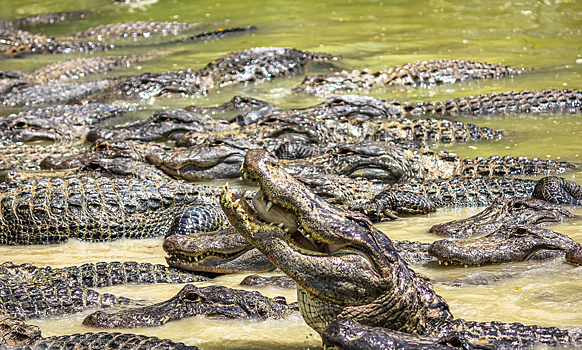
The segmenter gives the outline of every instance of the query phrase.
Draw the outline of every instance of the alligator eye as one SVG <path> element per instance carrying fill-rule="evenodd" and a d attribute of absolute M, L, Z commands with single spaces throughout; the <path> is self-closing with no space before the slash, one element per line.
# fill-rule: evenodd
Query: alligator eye
<path fill-rule="evenodd" d="M 217 139 L 213 140 L 210 144 L 211 145 L 221 145 L 225 144 L 225 141 L 221 139 Z"/>
<path fill-rule="evenodd" d="M 199 294 L 192 292 L 188 292 L 184 297 L 184 299 L 190 301 L 195 302 L 201 300 L 201 298 Z"/>
<path fill-rule="evenodd" d="M 170 117 L 166 114 L 162 114 L 158 116 L 157 121 L 164 122 L 162 121 L 167 121 L 169 118 Z"/>
<path fill-rule="evenodd" d="M 446 343 L 443 345 L 447 345 L 454 348 L 462 348 L 463 346 L 464 345 L 462 340 L 457 337 L 452 337 L 454 338 L 447 339 Z"/>
<path fill-rule="evenodd" d="M 93 170 L 97 170 L 101 168 L 100 164 L 97 162 L 93 161 L 91 162 L 87 165 L 87 167 L 88 169 Z"/>
<path fill-rule="evenodd" d="M 107 150 L 109 147 L 110 146 L 108 142 L 103 142 L 99 143 L 96 147 L 96 150 L 101 151 Z"/>
<path fill-rule="evenodd" d="M 13 126 L 13 128 L 18 129 L 23 129 L 28 127 L 28 125 L 26 121 L 17 121 Z"/>

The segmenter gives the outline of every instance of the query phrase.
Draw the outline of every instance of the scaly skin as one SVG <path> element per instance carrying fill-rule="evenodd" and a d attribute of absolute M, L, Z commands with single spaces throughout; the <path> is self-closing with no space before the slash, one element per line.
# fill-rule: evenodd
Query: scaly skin
<path fill-rule="evenodd" d="M 351 72 L 343 71 L 327 75 L 307 76 L 300 85 L 293 90 L 297 92 L 313 94 L 328 94 L 342 92 L 353 93 L 385 87 L 406 85 L 417 86 L 427 86 L 439 84 L 450 84 L 460 81 L 471 79 L 495 79 L 521 74 L 525 70 L 503 65 L 461 60 L 420 61 L 375 72 L 365 70 L 361 72 L 357 70 Z"/>
<path fill-rule="evenodd" d="M 65 280 L 65 284 L 57 284 L 50 286 L 38 283 L 23 283 L 17 284 L 6 282 L 0 283 L 0 295 L 2 295 L 2 302 L 0 302 L 0 311 L 21 319 L 40 318 L 52 316 L 69 314 L 92 308 L 106 308 L 132 305 L 136 302 L 124 297 L 117 297 L 111 294 L 101 294 L 93 290 L 79 286 L 71 285 L 67 285 Z"/>
<path fill-rule="evenodd" d="M 540 225 L 548 225 L 560 223 L 571 218 L 572 214 L 558 206 L 539 199 L 507 199 L 497 198 L 490 206 L 481 212 L 469 218 L 453 221 L 432 226 L 429 232 L 442 237 L 454 238 L 455 239 L 490 234 L 496 231 L 505 223 L 510 222 L 514 225 L 523 225 L 527 224 Z"/>
<path fill-rule="evenodd" d="M 218 189 L 210 187 L 171 181 L 155 181 L 132 179 L 119 179 L 80 177 L 65 178 L 43 179 L 27 181 L 0 194 L 0 201 L 2 205 L 2 216 L 0 220 L 0 244 L 44 244 L 64 242 L 69 238 L 77 238 L 90 241 L 112 240 L 123 237 L 134 238 L 152 237 L 166 234 L 172 225 L 195 230 L 216 230 L 224 224 L 224 217 L 217 206 Z"/>
<path fill-rule="evenodd" d="M 492 93 L 453 99 L 443 102 L 431 102 L 407 104 L 406 108 L 411 114 L 420 115 L 431 115 L 435 116 L 462 115 L 480 116 L 493 115 L 506 115 L 538 113 L 546 114 L 551 113 L 580 113 L 582 108 L 582 93 L 578 90 L 570 90 L 566 89 L 562 90 L 547 90 L 531 91 L 526 90 L 498 93 Z"/>
<path fill-rule="evenodd" d="M 539 180 L 534 189 L 533 197 L 543 199 L 553 204 L 582 205 L 582 186 L 569 180 L 562 178 L 551 176 Z"/>
<path fill-rule="evenodd" d="M 211 286 L 199 288 L 193 285 L 186 285 L 177 295 L 166 301 L 149 306 L 124 310 L 118 312 L 114 314 L 108 314 L 98 311 L 84 318 L 83 325 L 98 328 L 123 328 L 156 327 L 161 326 L 169 322 L 198 315 L 208 315 L 214 318 L 247 319 L 264 320 L 268 318 L 279 319 L 292 312 L 295 308 L 287 303 L 284 297 L 277 297 L 273 298 L 265 297 L 258 292 L 233 289 L 222 286 Z"/>
<path fill-rule="evenodd" d="M 439 262 L 452 263 L 463 265 L 479 265 L 485 263 L 501 263 L 517 261 L 542 259 L 549 255 L 555 255 L 546 251 L 568 251 L 574 249 L 579 249 L 580 246 L 567 236 L 532 224 L 518 224 L 508 221 L 492 233 L 480 238 L 469 240 L 441 240 L 431 243 L 427 253 L 437 258 Z"/>
<path fill-rule="evenodd" d="M 78 266 L 73 266 L 61 268 L 39 267 L 29 264 L 16 265 L 10 262 L 0 264 L 0 283 L 20 283 L 41 284 L 46 286 L 65 285 L 92 288 L 134 283 L 139 284 L 162 283 L 188 283 L 205 281 L 206 278 L 159 264 L 128 262 L 109 262 L 89 263 Z"/>
<path fill-rule="evenodd" d="M 89 96 L 109 90 L 119 83 L 113 78 L 112 80 L 102 80 L 93 82 L 81 83 L 49 83 L 45 85 L 25 86 L 12 88 L 12 91 L 0 97 L 0 106 L 7 107 L 39 106 L 51 104 L 65 103 L 72 99 L 81 100 Z"/>
<path fill-rule="evenodd" d="M 466 332 L 468 338 L 500 339 L 503 333 L 505 339 L 521 344 L 531 341 L 551 344 L 580 345 L 582 340 L 577 334 L 552 328 L 496 323 L 479 323 L 454 320 L 445 301 L 432 290 L 431 284 L 422 279 L 404 264 L 390 242 L 389 238 L 373 227 L 368 219 L 355 213 L 332 207 L 295 180 L 280 167 L 276 158 L 263 150 L 248 151 L 244 165 L 244 176 L 249 180 L 258 182 L 260 190 L 253 201 L 254 209 L 244 200 L 226 188 L 221 197 L 221 205 L 231 224 L 249 241 L 298 284 L 298 297 L 301 313 L 308 324 L 321 334 L 332 321 L 351 319 L 366 326 L 381 327 L 403 332 L 442 337 L 455 332 Z"/>

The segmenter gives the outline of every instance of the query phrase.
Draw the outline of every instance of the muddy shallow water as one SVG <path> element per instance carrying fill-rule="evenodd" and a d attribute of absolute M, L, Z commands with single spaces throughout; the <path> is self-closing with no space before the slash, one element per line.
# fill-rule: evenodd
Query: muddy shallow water
<path fill-rule="evenodd" d="M 208 62 L 228 52 L 259 46 L 287 46 L 310 51 L 324 51 L 340 56 L 335 69 L 383 69 L 394 65 L 429 59 L 467 59 L 536 69 L 510 79 L 471 81 L 428 88 L 409 87 L 372 91 L 369 95 L 403 101 L 438 101 L 480 93 L 543 88 L 574 89 L 582 87 L 582 1 L 435 1 L 280 1 L 261 2 L 241 1 L 147 1 L 129 4 L 112 3 L 108 0 L 76 1 L 0 0 L 0 19 L 13 19 L 36 14 L 77 10 L 92 10 L 84 20 L 27 29 L 58 37 L 105 23 L 140 20 L 196 22 L 200 24 L 194 33 L 225 27 L 256 25 L 258 29 L 255 34 L 204 43 L 185 43 L 159 48 L 161 58 L 89 78 L 95 80 L 108 77 L 202 67 Z M 435 289 L 447 299 L 454 316 L 477 321 L 500 320 L 569 328 L 582 326 L 582 268 L 576 268 L 557 258 L 548 262 L 527 262 L 466 268 L 429 265 L 414 268 L 435 280 Z M 446 149 L 462 157 L 505 155 L 559 159 L 579 163 L 581 154 L 582 118 L 578 115 L 517 115 L 508 117 L 468 118 L 450 118 L 503 130 L 507 133 L 502 140 L 452 145 L 435 145 L 435 149 Z M 319 337 L 296 315 L 283 320 L 262 322 L 214 320 L 198 317 L 168 324 L 159 328 L 130 330 L 135 333 L 154 335 L 209 349 L 264 349 L 315 348 L 321 345 Z M 160 238 L 102 243 L 71 242 L 58 246 L 0 247 L 1 260 L 39 265 L 64 266 L 101 261 L 143 261 L 165 264 Z M 128 118 L 147 118 L 155 109 L 184 107 L 191 104 L 208 106 L 225 102 L 237 93 L 263 99 L 281 108 L 314 105 L 325 97 L 294 94 L 291 89 L 302 80 L 301 76 L 269 83 L 222 89 L 205 97 L 176 99 L 158 98 L 142 101 L 124 101 L 143 107 Z M 430 242 L 436 240 L 426 233 L 432 224 L 473 215 L 479 208 L 441 210 L 429 216 L 404 218 L 377 226 L 392 238 Z M 107 292 L 156 302 L 169 298 L 180 289 L 180 285 L 102 287 Z M 88 312 L 32 322 L 42 327 L 45 335 L 91 331 L 79 324 Z M 45 55 L 14 59 L 0 58 L 0 69 L 30 71 L 46 64 L 79 56 Z M 582 209 L 573 209 L 574 219 L 552 228 L 582 243 Z M 236 287 L 245 276 L 231 274 L 200 285 L 213 283 Z M 295 300 L 295 292 L 271 288 L 260 291 L 269 296 L 284 295 L 290 302 Z M 118 55 L 150 51 L 152 47 L 120 49 L 105 55 Z M 578 168 L 563 175 L 582 184 L 582 169 Z M 308 73 L 321 73 L 328 70 L 320 67 Z M 0 115 L 10 114 L 10 110 L 0 109 Z"/>

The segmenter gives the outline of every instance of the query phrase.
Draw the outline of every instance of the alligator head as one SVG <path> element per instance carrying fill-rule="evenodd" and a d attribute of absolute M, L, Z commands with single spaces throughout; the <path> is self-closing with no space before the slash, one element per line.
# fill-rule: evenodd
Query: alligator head
<path fill-rule="evenodd" d="M 12 115 L 0 119 L 0 141 L 11 143 L 12 142 L 47 141 L 61 142 L 62 141 L 69 141 L 82 138 L 87 130 L 87 126 L 75 125 L 58 120 L 54 118 L 50 119 L 41 118 L 33 116 L 24 116 Z"/>
<path fill-rule="evenodd" d="M 522 224 L 516 225 L 512 222 L 503 225 L 497 231 L 478 239 L 453 241 L 441 240 L 432 243 L 428 250 L 429 254 L 446 263 L 457 263 L 466 265 L 478 265 L 484 263 L 500 263 L 527 260 L 531 258 L 538 252 L 545 250 L 553 250 L 568 251 L 580 246 L 567 236 L 559 233 L 530 224 Z"/>
<path fill-rule="evenodd" d="M 228 126 L 215 121 L 209 116 L 199 114 L 191 113 L 183 109 L 178 109 L 174 110 L 159 110 L 152 116 L 146 119 L 119 125 L 108 128 L 96 128 L 87 133 L 86 141 L 93 142 L 100 138 L 111 140 L 129 140 L 152 141 L 161 141 L 177 139 L 189 131 L 203 132 L 212 131 L 220 131 L 228 129 Z"/>
<path fill-rule="evenodd" d="M 298 298 L 301 312 L 308 325 L 320 333 L 334 320 L 351 318 L 360 323 L 408 332 L 421 333 L 427 332 L 430 327 L 452 318 L 447 305 L 432 289 L 431 285 L 417 275 L 400 259 L 389 238 L 372 226 L 371 221 L 363 215 L 334 207 L 313 193 L 287 173 L 280 165 L 277 158 L 264 150 L 254 149 L 246 153 L 242 176 L 248 180 L 257 182 L 260 188 L 253 201 L 254 209 L 226 186 L 221 197 L 221 205 L 231 224 L 251 243 L 298 284 Z"/>
<path fill-rule="evenodd" d="M 198 145 L 192 145 L 187 148 L 175 148 L 171 150 L 156 150 L 149 153 L 146 158 L 148 162 L 158 167 L 171 176 L 182 178 L 188 180 L 207 180 L 221 178 L 238 178 L 240 175 L 239 169 L 244 159 L 244 155 L 250 147 L 244 140 L 234 140 L 211 135 L 203 138 Z"/>
<path fill-rule="evenodd" d="M 274 270 L 275 266 L 263 255 L 242 237 L 237 231 L 231 227 L 218 231 L 193 233 L 189 235 L 175 234 L 166 237 L 163 244 L 163 249 L 170 256 L 166 258 L 168 265 L 186 270 L 216 273 L 266 272 Z"/>
<path fill-rule="evenodd" d="M 540 225 L 548 225 L 560 223 L 571 218 L 572 214 L 566 210 L 558 206 L 539 199 L 505 199 L 498 197 L 490 206 L 481 212 L 467 219 L 457 220 L 432 226 L 429 232 L 443 237 L 456 238 L 462 238 L 493 233 L 501 227 L 504 223 L 511 222 L 515 225 L 523 225 L 527 224 Z"/>
<path fill-rule="evenodd" d="M 160 326 L 168 322 L 198 315 L 204 315 L 208 317 L 238 319 L 254 319 L 281 318 L 291 311 L 283 297 L 270 298 L 262 296 L 259 292 L 232 289 L 221 286 L 211 286 L 200 288 L 193 285 L 186 285 L 178 294 L 166 301 L 146 307 L 123 310 L 113 314 L 109 314 L 99 311 L 87 316 L 82 325 L 99 328 L 131 328 Z"/>

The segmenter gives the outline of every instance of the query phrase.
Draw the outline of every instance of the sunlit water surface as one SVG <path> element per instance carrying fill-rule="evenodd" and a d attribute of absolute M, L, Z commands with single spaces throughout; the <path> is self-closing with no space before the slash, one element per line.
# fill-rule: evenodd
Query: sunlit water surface
<path fill-rule="evenodd" d="M 94 80 L 108 77 L 202 67 L 208 62 L 228 52 L 259 46 L 287 46 L 310 51 L 323 51 L 341 56 L 335 69 L 382 69 L 398 64 L 429 59 L 469 59 L 536 69 L 511 79 L 474 81 L 430 88 L 409 87 L 372 91 L 368 95 L 403 101 L 438 101 L 481 93 L 543 88 L 574 89 L 581 87 L 582 57 L 582 3 L 578 1 L 422 1 L 308 1 L 278 0 L 267 2 L 233 1 L 148 1 L 138 4 L 120 4 L 104 0 L 80 1 L 0 0 L 0 20 L 58 11 L 93 10 L 84 20 L 30 29 L 56 36 L 62 36 L 105 23 L 140 20 L 180 21 L 200 23 L 194 33 L 225 27 L 256 25 L 259 29 L 252 35 L 202 43 L 192 43 L 160 47 L 160 58 L 90 78 Z M 566 264 L 562 258 L 547 262 L 527 262 L 466 268 L 431 264 L 414 268 L 433 279 L 437 292 L 445 297 L 456 317 L 480 321 L 494 320 L 563 327 L 582 327 L 582 269 Z M 506 131 L 503 140 L 457 145 L 434 145 L 463 157 L 514 155 L 580 162 L 582 121 L 578 115 L 520 115 L 502 118 L 451 118 Z M 269 320 L 264 322 L 212 320 L 201 317 L 187 319 L 157 328 L 130 330 L 134 333 L 154 335 L 207 349 L 291 349 L 316 348 L 321 345 L 319 336 L 296 315 L 283 320 Z M 97 243 L 71 241 L 63 245 L 0 248 L 1 260 L 59 267 L 101 261 L 132 261 L 165 263 L 161 238 Z M 239 94 L 262 99 L 282 108 L 313 105 L 325 97 L 294 94 L 291 89 L 302 80 L 300 76 L 262 84 L 223 89 L 205 97 L 174 99 L 159 98 L 125 104 L 138 104 L 138 111 L 110 123 L 145 118 L 155 109 L 184 107 L 191 104 L 207 106 L 222 103 Z M 392 238 L 431 242 L 437 239 L 426 232 L 434 224 L 473 215 L 482 208 L 440 210 L 427 217 L 409 217 L 377 226 Z M 150 285 L 103 288 L 99 290 L 155 303 L 167 299 L 181 289 L 181 285 Z M 84 313 L 30 322 L 40 325 L 45 335 L 92 331 L 80 324 L 91 310 Z M 30 71 L 47 64 L 79 56 L 46 55 L 0 60 L 0 69 Z M 582 209 L 573 209 L 574 219 L 552 228 L 582 242 Z M 237 288 L 244 275 L 222 276 L 200 285 L 219 284 Z M 271 288 L 260 291 L 269 296 L 284 295 L 290 303 L 296 299 L 295 292 Z M 106 53 L 118 55 L 144 52 L 143 48 L 132 47 Z M 564 175 L 581 184 L 582 172 L 577 168 Z M 320 67 L 312 69 L 310 73 L 326 72 Z M 0 116 L 13 111 L 0 109 Z"/>

